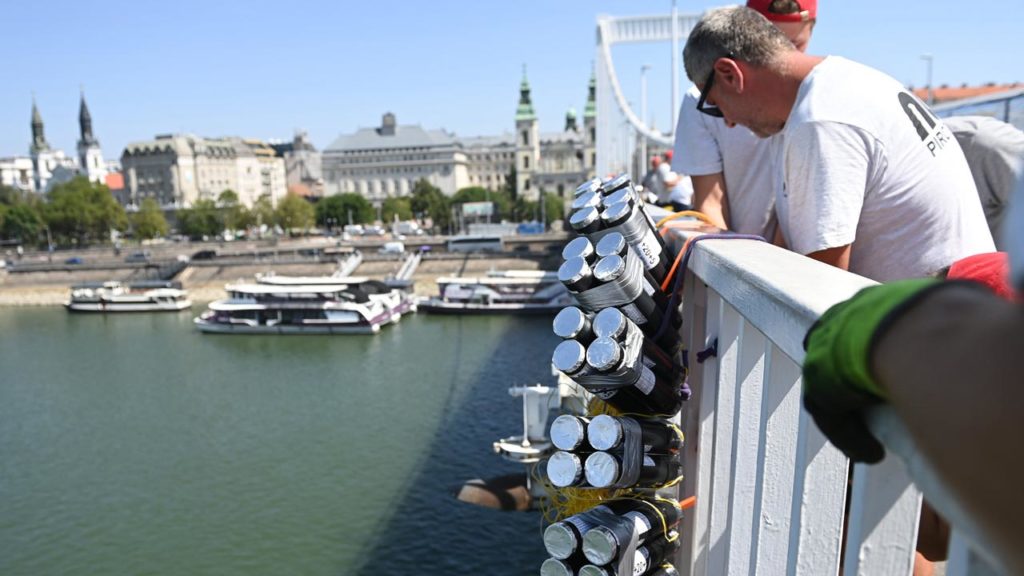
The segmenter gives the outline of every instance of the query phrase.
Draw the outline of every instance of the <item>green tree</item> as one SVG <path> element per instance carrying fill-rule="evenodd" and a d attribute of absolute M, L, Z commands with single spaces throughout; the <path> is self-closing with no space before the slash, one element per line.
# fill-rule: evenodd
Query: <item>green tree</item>
<path fill-rule="evenodd" d="M 204 199 L 195 201 L 191 208 L 177 211 L 178 228 L 181 233 L 193 238 L 199 238 L 219 235 L 224 228 L 222 219 L 214 201 L 209 199 Z"/>
<path fill-rule="evenodd" d="M 481 187 L 467 187 L 459 190 L 451 199 L 451 205 L 458 205 L 469 202 L 484 202 L 488 201 L 494 203 L 494 219 L 499 220 L 512 217 L 512 210 L 514 203 L 511 198 L 505 190 L 491 191 Z"/>
<path fill-rule="evenodd" d="M 130 216 L 130 221 L 136 237 L 142 239 L 150 239 L 167 235 L 169 228 L 168 224 L 158 203 L 152 198 L 145 198 L 142 202 L 140 210 Z"/>
<path fill-rule="evenodd" d="M 0 228 L 0 237 L 11 239 L 18 239 L 23 243 L 33 243 L 45 227 L 39 212 L 27 203 L 20 203 L 9 207 L 4 207 L 6 212 L 3 218 L 2 228 Z"/>
<path fill-rule="evenodd" d="M 450 200 L 436 187 L 432 185 L 425 179 L 420 179 L 414 186 L 410 200 L 410 205 L 413 212 L 421 221 L 430 218 L 433 224 L 434 229 L 442 231 L 447 227 L 450 221 Z"/>
<path fill-rule="evenodd" d="M 413 219 L 413 212 L 409 198 L 388 198 L 383 201 L 382 208 L 382 219 L 384 223 L 388 223 L 393 222 L 396 216 L 401 222 Z"/>
<path fill-rule="evenodd" d="M 79 176 L 68 182 L 54 186 L 48 195 L 48 202 L 44 207 L 42 216 L 55 238 L 64 242 L 74 240 L 84 245 L 90 241 L 104 241 L 108 239 L 111 230 L 124 230 L 128 223 L 125 211 L 116 201 L 106 185 L 93 183 L 86 178 Z"/>
<path fill-rule="evenodd" d="M 565 214 L 564 210 L 565 206 L 563 199 L 559 195 L 552 193 L 544 192 L 543 197 L 546 204 L 545 219 L 545 225 L 550 227 L 551 223 L 565 218 Z"/>
<path fill-rule="evenodd" d="M 253 226 L 260 226 L 265 225 L 272 228 L 276 222 L 275 212 L 270 194 L 264 194 L 255 201 L 250 211 L 249 211 Z"/>
<path fill-rule="evenodd" d="M 321 199 L 315 206 L 315 220 L 318 225 L 334 227 L 343 226 L 349 222 L 349 215 L 351 215 L 352 223 L 357 224 L 368 223 L 373 221 L 375 214 L 373 206 L 361 195 L 354 193 L 341 193 Z"/>
<path fill-rule="evenodd" d="M 230 230 L 242 230 L 246 229 L 254 223 L 255 218 L 249 209 L 240 203 L 238 194 L 230 189 L 226 189 L 218 195 L 217 202 L 220 208 L 225 229 Z"/>
<path fill-rule="evenodd" d="M 294 229 L 306 229 L 313 225 L 315 216 L 315 211 L 313 206 L 306 200 L 302 197 L 295 194 L 289 193 L 285 197 L 279 204 L 276 211 L 276 222 L 290 234 Z"/>

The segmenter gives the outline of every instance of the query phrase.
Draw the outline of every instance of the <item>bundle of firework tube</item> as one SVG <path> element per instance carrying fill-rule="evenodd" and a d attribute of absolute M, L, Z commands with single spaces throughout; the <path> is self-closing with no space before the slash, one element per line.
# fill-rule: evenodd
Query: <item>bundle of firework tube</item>
<path fill-rule="evenodd" d="M 674 530 L 681 520 L 681 513 L 675 501 L 659 498 L 624 498 L 607 501 L 594 508 L 550 525 L 544 532 L 544 545 L 551 557 L 542 564 L 540 574 L 545 575 L 576 575 L 607 576 L 620 574 L 675 576 L 678 572 L 668 562 L 678 548 L 678 535 Z"/>

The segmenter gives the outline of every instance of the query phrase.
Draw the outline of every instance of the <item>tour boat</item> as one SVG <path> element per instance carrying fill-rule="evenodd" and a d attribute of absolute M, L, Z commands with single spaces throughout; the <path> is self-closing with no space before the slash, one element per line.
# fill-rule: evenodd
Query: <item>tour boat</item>
<path fill-rule="evenodd" d="M 420 309 L 435 313 L 474 314 L 499 313 L 532 314 L 555 314 L 562 308 L 573 303 L 572 297 L 554 272 L 532 271 L 491 272 L 487 277 L 441 277 L 437 279 L 440 295 L 423 301 L 419 305 Z"/>
<path fill-rule="evenodd" d="M 68 311 L 81 312 L 171 312 L 184 310 L 190 308 L 192 303 L 188 298 L 187 291 L 183 290 L 178 282 L 153 281 L 137 282 L 128 284 L 115 281 L 72 285 L 70 299 L 64 303 Z"/>
<path fill-rule="evenodd" d="M 383 283 L 358 277 L 346 277 L 333 284 L 282 285 L 270 284 L 230 284 L 225 287 L 229 298 L 212 302 L 204 313 L 193 321 L 200 331 L 212 333 L 318 334 L 371 334 L 379 332 L 382 326 L 399 321 L 401 314 L 415 310 L 415 305 L 400 293 L 387 287 Z"/>

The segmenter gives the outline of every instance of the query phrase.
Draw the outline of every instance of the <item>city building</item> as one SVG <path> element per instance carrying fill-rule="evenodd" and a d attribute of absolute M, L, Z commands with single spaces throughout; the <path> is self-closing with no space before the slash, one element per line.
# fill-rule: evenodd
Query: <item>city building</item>
<path fill-rule="evenodd" d="M 107 169 L 98 141 L 93 135 L 91 114 L 88 109 L 83 91 L 81 96 L 79 117 L 80 131 L 80 138 L 77 144 L 79 173 L 87 177 L 89 181 L 97 183 L 104 183 Z"/>
<path fill-rule="evenodd" d="M 539 198 L 541 190 L 559 194 L 571 200 L 571 193 L 579 183 L 593 175 L 595 148 L 595 80 L 591 77 L 582 130 L 578 127 L 576 112 L 570 108 L 562 131 L 542 133 L 532 105 L 529 84 L 524 71 L 513 134 L 461 138 L 444 130 L 427 130 L 418 125 L 399 125 L 393 112 L 384 113 L 380 127 L 358 129 L 355 133 L 340 136 L 324 150 L 322 160 L 325 195 L 355 191 L 375 203 L 388 197 L 409 195 L 417 181 L 424 179 L 448 195 L 468 186 L 478 186 L 494 190 L 505 187 L 510 174 L 515 171 L 515 187 L 518 194 L 531 201 Z"/>
<path fill-rule="evenodd" d="M 0 158 L 0 185 L 13 188 L 24 191 L 32 191 L 35 189 L 33 160 L 29 157 L 10 157 L 8 158 Z"/>
<path fill-rule="evenodd" d="M 138 206 L 146 197 L 153 198 L 165 209 L 189 207 L 198 200 L 216 200 L 224 190 L 234 190 L 242 204 L 250 206 L 262 196 L 269 196 L 273 202 L 284 197 L 287 191 L 284 160 L 278 156 L 270 145 L 258 140 L 233 137 L 213 139 L 203 138 L 188 134 L 159 135 L 153 140 L 131 143 L 125 149 L 121 158 L 127 206 Z"/>
<path fill-rule="evenodd" d="M 298 130 L 291 142 L 276 142 L 270 144 L 276 154 L 284 160 L 287 188 L 289 192 L 312 197 L 322 197 L 324 193 L 324 181 L 322 175 L 322 158 L 320 152 L 309 142 L 307 132 Z"/>
<path fill-rule="evenodd" d="M 30 146 L 30 157 L 32 164 L 34 182 L 33 190 L 40 193 L 48 191 L 55 184 L 62 180 L 69 180 L 68 175 L 77 172 L 77 164 L 75 159 L 66 156 L 62 150 L 52 149 L 46 140 L 43 121 L 34 98 L 33 99 L 31 127 L 32 133 L 32 142 Z M 58 178 L 58 181 L 52 181 L 55 171 Z"/>
<path fill-rule="evenodd" d="M 31 124 L 32 138 L 29 158 L 19 157 L 0 161 L 0 171 L 16 170 L 20 182 L 26 176 L 31 180 L 31 186 L 21 188 L 41 193 L 49 191 L 54 185 L 66 182 L 80 175 L 86 176 L 91 182 L 103 183 L 109 170 L 98 141 L 93 133 L 91 116 L 83 93 L 81 97 L 79 114 L 80 136 L 77 147 L 78 158 L 69 157 L 61 150 L 52 148 L 45 138 L 44 124 L 34 97 L 33 99 Z M 28 174 L 24 172 L 26 163 L 31 165 Z M 4 183 L 8 182 L 8 176 L 3 176 Z"/>

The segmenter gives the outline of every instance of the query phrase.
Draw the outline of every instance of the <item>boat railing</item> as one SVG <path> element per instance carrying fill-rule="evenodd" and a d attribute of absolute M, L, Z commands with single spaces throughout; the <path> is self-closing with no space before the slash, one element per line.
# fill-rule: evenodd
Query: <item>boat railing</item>
<path fill-rule="evenodd" d="M 994 574 L 970 518 L 929 470 L 891 408 L 873 412 L 869 425 L 887 447 L 887 456 L 879 465 L 855 465 L 847 508 L 848 459 L 825 439 L 801 404 L 802 341 L 809 327 L 825 310 L 874 282 L 762 242 L 736 239 L 708 239 L 694 243 L 683 283 L 684 336 L 689 350 L 691 397 L 682 415 L 688 446 L 683 456 L 686 475 L 680 492 L 696 496 L 696 506 L 680 526 L 683 541 L 677 565 L 683 575 L 745 574 L 835 575 L 842 563 L 844 574 L 911 574 L 915 554 L 921 494 L 953 525 L 947 575 Z M 686 234 L 673 232 L 678 247 Z"/>

